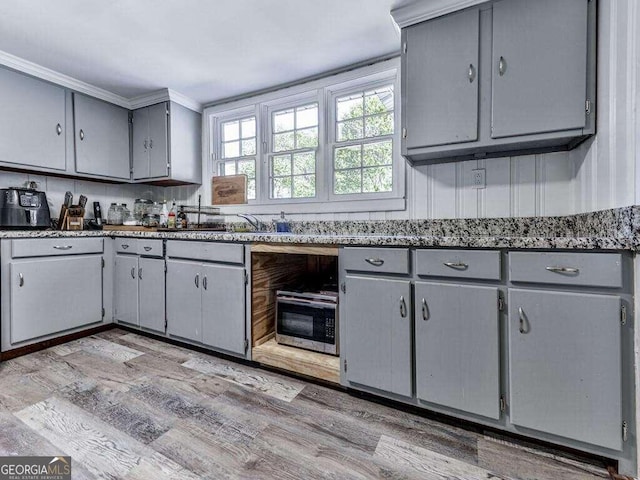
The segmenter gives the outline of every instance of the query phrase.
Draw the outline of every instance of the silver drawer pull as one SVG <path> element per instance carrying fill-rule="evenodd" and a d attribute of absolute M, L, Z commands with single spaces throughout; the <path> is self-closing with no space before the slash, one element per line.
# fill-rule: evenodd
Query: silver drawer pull
<path fill-rule="evenodd" d="M 422 309 L 421 307 L 422 312 L 422 316 L 424 321 L 428 321 L 430 317 L 430 315 L 427 303 L 425 299 L 426 298 L 422 298 L 421 304 L 422 302 Z"/>
<path fill-rule="evenodd" d="M 461 270 L 465 270 L 468 268 L 468 264 L 461 262 L 444 262 L 444 265 L 451 268 Z"/>
<path fill-rule="evenodd" d="M 552 266 L 547 266 L 544 268 L 548 271 L 556 273 L 574 274 L 578 274 L 580 269 L 572 267 Z"/>
<path fill-rule="evenodd" d="M 194 279 L 195 284 L 196 288 L 199 288 L 199 274 L 196 274 L 195 278 Z"/>
<path fill-rule="evenodd" d="M 129 246 L 128 244 L 123 244 L 121 245 L 122 249 L 126 249 L 130 247 Z"/>
<path fill-rule="evenodd" d="M 384 260 L 379 258 L 366 258 L 365 261 L 370 264 L 374 266 L 381 266 L 384 264 Z"/>
<path fill-rule="evenodd" d="M 527 317 L 522 307 L 518 307 L 519 321 L 519 331 L 521 334 L 525 334 L 529 332 L 530 331 Z"/>
<path fill-rule="evenodd" d="M 202 282 L 203 286 L 203 289 L 206 290 L 207 290 L 207 278 L 206 274 L 203 278 Z"/>
<path fill-rule="evenodd" d="M 504 57 L 502 55 L 499 59 L 498 66 L 499 75 L 502 76 L 505 74 L 506 70 L 506 62 Z"/>
<path fill-rule="evenodd" d="M 62 246 L 56 245 L 52 248 L 59 250 L 67 250 L 72 249 L 72 246 L 70 245 L 64 245 Z"/>
<path fill-rule="evenodd" d="M 475 68 L 472 63 L 469 65 L 468 74 L 468 79 L 470 83 L 473 83 L 474 80 L 476 75 L 475 72 Z"/>
<path fill-rule="evenodd" d="M 402 318 L 406 318 L 407 314 L 407 309 L 406 302 L 403 296 L 401 296 L 400 299 L 400 314 Z"/>
<path fill-rule="evenodd" d="M 60 136 L 62 132 L 62 127 L 60 123 L 59 122 L 56 126 L 56 131 L 58 136 Z"/>
<path fill-rule="evenodd" d="M 131 275 L 134 280 L 136 278 L 135 273 L 135 267 L 132 267 L 131 270 Z"/>
<path fill-rule="evenodd" d="M 22 273 L 20 273 L 19 276 L 19 285 L 21 288 L 24 284 L 24 277 Z"/>
<path fill-rule="evenodd" d="M 141 281 L 142 279 L 142 268 L 139 268 L 138 271 L 138 276 Z"/>
<path fill-rule="evenodd" d="M 143 247 L 145 251 L 149 251 L 153 248 L 150 246 L 145 246 Z"/>

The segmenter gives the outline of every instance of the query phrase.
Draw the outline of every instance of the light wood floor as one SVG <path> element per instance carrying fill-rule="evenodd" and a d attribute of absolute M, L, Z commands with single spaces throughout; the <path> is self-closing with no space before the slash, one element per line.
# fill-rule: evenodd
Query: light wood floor
<path fill-rule="evenodd" d="M 174 479 L 369 479 L 551 479 L 555 480 L 608 478 L 604 468 L 499 438 L 457 428 L 337 391 L 160 342 L 118 329 L 0 363 L 0 455 L 71 455 L 74 479 L 116 478 L 148 480 Z"/>

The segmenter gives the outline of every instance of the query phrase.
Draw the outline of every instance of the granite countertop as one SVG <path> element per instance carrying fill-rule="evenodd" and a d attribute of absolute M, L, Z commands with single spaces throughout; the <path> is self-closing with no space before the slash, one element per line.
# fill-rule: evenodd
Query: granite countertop
<path fill-rule="evenodd" d="M 534 217 L 479 219 L 417 220 L 291 222 L 292 233 L 237 233 L 194 231 L 160 232 L 144 231 L 140 232 L 122 231 L 0 231 L 0 238 L 123 237 L 198 240 L 234 242 L 263 242 L 270 243 L 383 246 L 538 249 L 617 250 L 640 250 L 640 207 L 633 206 L 584 214 L 558 217 Z"/>

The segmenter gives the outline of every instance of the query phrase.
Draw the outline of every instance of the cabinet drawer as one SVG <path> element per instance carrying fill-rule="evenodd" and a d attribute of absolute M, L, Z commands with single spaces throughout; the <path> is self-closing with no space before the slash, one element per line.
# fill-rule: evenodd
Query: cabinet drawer
<path fill-rule="evenodd" d="M 137 254 L 137 244 L 138 240 L 131 238 L 115 238 L 115 249 L 117 253 L 122 253 Z"/>
<path fill-rule="evenodd" d="M 18 239 L 12 240 L 12 258 L 35 257 L 45 256 L 68 255 L 99 253 L 103 253 L 103 238 L 46 238 Z"/>
<path fill-rule="evenodd" d="M 244 264 L 244 246 L 240 244 L 209 242 L 171 241 L 167 241 L 167 257 L 189 259 L 205 261 Z"/>
<path fill-rule="evenodd" d="M 163 257 L 163 241 L 158 239 L 137 239 L 137 251 L 138 255 L 158 257 Z"/>
<path fill-rule="evenodd" d="M 388 273 L 405 274 L 409 274 L 409 249 L 353 247 L 345 247 L 342 251 L 342 255 L 340 259 L 342 266 L 345 270 L 353 271 Z"/>
<path fill-rule="evenodd" d="M 622 287 L 622 258 L 620 254 L 614 253 L 567 253 L 545 252 L 511 252 L 509 256 L 510 272 L 510 281 L 519 282 L 609 287 L 618 288 Z"/>
<path fill-rule="evenodd" d="M 453 250 L 435 249 L 433 250 L 416 250 L 416 274 L 423 276 L 466 278 L 494 280 L 501 280 L 501 270 L 500 251 Z"/>

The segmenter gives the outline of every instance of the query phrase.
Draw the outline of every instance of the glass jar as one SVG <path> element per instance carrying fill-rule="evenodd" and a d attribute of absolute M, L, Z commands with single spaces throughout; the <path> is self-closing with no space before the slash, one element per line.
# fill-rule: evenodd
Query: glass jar
<path fill-rule="evenodd" d="M 115 203 L 111 203 L 111 204 L 108 210 L 107 217 L 107 223 L 111 225 L 117 225 L 122 224 L 122 219 L 121 208 Z"/>
<path fill-rule="evenodd" d="M 141 221 L 144 216 L 148 213 L 151 213 L 150 210 L 154 203 L 152 200 L 144 199 L 139 198 L 135 200 L 133 214 L 136 220 Z"/>

